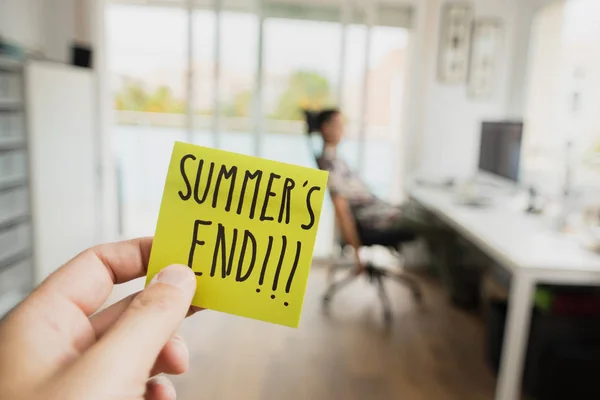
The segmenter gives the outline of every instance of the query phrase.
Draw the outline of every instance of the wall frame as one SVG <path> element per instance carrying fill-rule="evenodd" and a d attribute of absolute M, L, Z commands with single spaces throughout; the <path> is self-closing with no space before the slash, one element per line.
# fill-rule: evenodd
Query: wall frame
<path fill-rule="evenodd" d="M 451 2 L 444 5 L 441 12 L 440 29 L 440 39 L 438 55 L 438 80 L 443 83 L 450 84 L 464 83 L 467 79 L 469 67 L 469 57 L 471 41 L 473 15 L 474 13 L 473 8 L 470 4 L 461 2 Z"/>
<path fill-rule="evenodd" d="M 482 18 L 477 20 L 473 23 L 471 53 L 469 65 L 468 93 L 470 98 L 480 100 L 485 100 L 489 99 L 493 96 L 497 77 L 498 66 L 502 40 L 504 32 L 504 26 L 501 20 L 494 18 Z"/>

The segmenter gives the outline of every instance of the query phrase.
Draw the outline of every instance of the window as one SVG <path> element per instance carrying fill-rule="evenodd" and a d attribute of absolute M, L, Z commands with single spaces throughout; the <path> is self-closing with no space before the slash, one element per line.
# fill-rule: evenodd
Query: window
<path fill-rule="evenodd" d="M 265 20 L 264 27 L 263 117 L 264 137 L 261 141 L 260 156 L 307 166 L 315 166 L 314 161 L 306 142 L 304 109 L 319 110 L 336 104 L 336 88 L 339 81 L 339 47 L 341 30 L 338 23 L 270 18 Z"/>
<path fill-rule="evenodd" d="M 331 6 L 306 4 L 298 0 L 251 2 L 240 0 L 194 0 L 192 10 L 187 1 L 143 0 L 112 0 L 107 3 L 107 43 L 113 82 L 117 124 L 114 128 L 114 141 L 118 155 L 124 235 L 133 236 L 153 234 L 172 143 L 179 140 L 311 167 L 315 166 L 314 155 L 306 138 L 303 110 L 340 106 L 347 120 L 347 137 L 338 150 L 354 169 L 360 171 L 376 194 L 389 200 L 395 186 L 400 185 L 400 148 L 405 60 L 411 14 L 409 9 L 399 7 L 382 9 L 371 4 L 360 6 L 349 0 Z M 315 256 L 326 256 L 331 250 L 334 217 L 331 204 L 326 203 L 322 215 Z M 131 29 L 131 20 L 136 22 L 136 29 Z"/>
<path fill-rule="evenodd" d="M 401 152 L 401 130 L 403 114 L 404 75 L 406 68 L 408 33 L 405 28 L 378 26 L 372 28 L 369 59 L 369 69 L 367 75 L 367 96 L 363 177 L 367 182 L 371 183 L 372 189 L 380 198 L 388 200 L 396 200 L 394 195 L 398 192 L 401 185 L 401 171 L 404 156 Z"/>
<path fill-rule="evenodd" d="M 215 96 L 217 92 L 217 82 L 215 78 L 215 40 L 216 14 L 211 7 L 194 9 L 192 16 L 192 36 L 193 40 L 192 47 L 192 95 L 193 135 L 192 139 L 194 143 L 205 146 L 213 146 L 217 144 L 213 132 L 216 128 L 215 123 L 216 119 L 215 110 Z M 188 27 L 186 22 L 183 27 Z"/>
<path fill-rule="evenodd" d="M 339 23 L 281 18 L 267 18 L 264 23 L 264 60 L 262 108 L 264 133 L 261 139 L 260 156 L 271 159 L 315 168 L 314 156 L 307 141 L 304 109 L 317 110 L 337 105 L 337 88 L 339 84 L 339 73 L 341 28 Z M 320 226 L 314 252 L 314 256 L 326 256 L 331 250 L 331 240 L 333 233 L 333 210 L 331 204 L 326 200 L 322 213 Z"/>
<path fill-rule="evenodd" d="M 247 12 L 231 12 L 225 11 L 220 14 L 220 41 L 221 45 L 220 56 L 219 117 L 218 145 L 221 149 L 244 154 L 254 155 L 256 145 L 254 116 L 255 109 L 255 95 L 258 60 L 258 35 L 259 23 L 257 15 Z"/>
<path fill-rule="evenodd" d="M 165 180 L 170 155 L 162 149 L 171 148 L 175 140 L 186 140 L 185 113 L 186 103 L 185 78 L 187 50 L 186 13 L 183 8 L 111 4 L 107 10 L 108 54 L 117 124 L 113 132 L 119 183 L 119 192 L 123 232 L 125 238 L 151 234 L 154 230 L 162 195 L 162 184 L 157 183 Z M 166 26 L 170 29 L 156 29 L 157 26 Z M 135 21 L 135 29 L 131 28 L 131 21 Z"/>
<path fill-rule="evenodd" d="M 340 145 L 340 153 L 352 169 L 358 170 L 362 167 L 359 165 L 360 151 L 361 130 L 363 129 L 364 117 L 365 96 L 363 95 L 365 87 L 366 55 L 368 35 L 368 29 L 362 18 L 363 24 L 350 24 L 345 27 L 345 39 L 344 43 L 345 47 L 342 70 L 344 75 L 342 84 L 340 104 L 346 118 L 347 129 L 346 138 Z"/>
<path fill-rule="evenodd" d="M 552 4 L 542 9 L 535 21 L 531 46 L 528 97 L 526 112 L 523 157 L 523 177 L 526 183 L 540 186 L 543 190 L 553 194 L 558 193 L 562 188 L 567 159 L 571 159 L 572 173 L 572 183 L 575 189 L 597 189 L 600 176 L 600 115 L 597 111 L 600 100 L 600 26 L 597 22 L 600 18 L 600 4 L 594 0 L 574 0 Z"/>

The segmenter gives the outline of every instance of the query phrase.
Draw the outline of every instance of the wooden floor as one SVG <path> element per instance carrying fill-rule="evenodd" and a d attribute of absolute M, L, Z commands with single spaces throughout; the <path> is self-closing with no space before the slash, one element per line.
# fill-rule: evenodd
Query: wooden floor
<path fill-rule="evenodd" d="M 361 280 L 349 286 L 334 298 L 329 316 L 323 313 L 320 300 L 325 284 L 325 271 L 314 267 L 309 283 L 300 329 L 291 329 L 209 311 L 204 311 L 185 322 L 181 330 L 191 350 L 191 370 L 185 376 L 173 378 L 180 400 L 227 399 L 290 399 L 348 399 L 467 400 L 492 399 L 495 381 L 484 360 L 483 349 L 483 325 L 476 317 L 452 308 L 435 282 L 424 281 L 426 305 L 420 308 L 414 305 L 406 290 L 388 282 L 390 295 L 393 299 L 395 320 L 387 330 L 382 322 L 380 305 L 373 287 Z"/>

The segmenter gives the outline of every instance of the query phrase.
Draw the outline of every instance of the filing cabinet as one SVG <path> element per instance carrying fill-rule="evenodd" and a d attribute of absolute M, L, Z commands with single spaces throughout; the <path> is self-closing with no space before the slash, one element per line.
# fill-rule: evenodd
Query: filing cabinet
<path fill-rule="evenodd" d="M 28 149 L 25 119 L 26 113 L 23 95 L 24 66 L 17 61 L 0 56 L 0 317 L 20 301 L 33 288 L 34 276 L 32 242 L 32 226 L 30 212 L 30 195 L 28 169 Z"/>

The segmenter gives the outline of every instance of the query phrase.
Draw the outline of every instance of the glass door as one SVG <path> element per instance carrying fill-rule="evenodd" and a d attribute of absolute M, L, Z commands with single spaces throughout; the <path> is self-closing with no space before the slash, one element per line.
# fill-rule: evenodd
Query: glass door
<path fill-rule="evenodd" d="M 278 18 L 269 18 L 264 21 L 264 54 L 262 113 L 262 125 L 264 132 L 261 139 L 260 156 L 271 159 L 315 167 L 314 155 L 309 150 L 305 133 L 305 118 L 303 110 L 319 110 L 337 105 L 336 92 L 339 80 L 340 42 L 341 29 L 339 23 Z"/>
<path fill-rule="evenodd" d="M 187 139 L 185 114 L 186 108 L 186 75 L 187 57 L 186 10 L 181 6 L 154 6 L 113 3 L 108 3 L 106 10 L 107 36 L 107 47 L 116 122 L 112 131 L 118 174 L 122 234 L 126 238 L 153 234 L 155 227 L 170 155 L 163 149 L 172 147 L 174 141 Z"/>
<path fill-rule="evenodd" d="M 215 124 L 217 112 L 215 100 L 218 90 L 217 82 L 215 78 L 217 39 L 216 41 L 217 13 L 213 8 L 212 2 L 199 8 L 194 8 L 191 12 L 191 35 L 192 40 L 191 47 L 191 73 L 189 77 L 191 85 L 191 104 L 190 108 L 192 124 L 192 142 L 203 146 L 216 147 L 216 128 Z"/>
<path fill-rule="evenodd" d="M 192 31 L 193 44 L 192 49 L 192 81 L 193 143 L 251 155 L 255 153 L 255 120 L 254 115 L 257 65 L 258 61 L 258 34 L 259 20 L 252 4 L 242 3 L 237 0 L 216 0 L 213 5 L 207 4 L 193 10 Z"/>
<path fill-rule="evenodd" d="M 347 134 L 338 152 L 364 179 L 376 195 L 387 200 L 395 200 L 402 184 L 402 137 L 401 133 L 405 71 L 411 14 L 408 8 L 342 1 L 338 6 L 310 5 L 294 0 L 245 1 L 241 0 L 144 0 L 111 0 L 106 3 L 107 43 L 116 121 L 113 131 L 118 166 L 123 236 L 128 237 L 152 234 L 155 228 L 170 151 L 173 141 L 178 140 L 315 168 L 315 153 L 321 152 L 319 138 L 307 139 L 304 110 L 320 110 L 339 106 L 347 120 Z M 333 234 L 333 211 L 330 202 L 325 203 L 315 256 L 330 254 Z"/>
<path fill-rule="evenodd" d="M 319 110 L 337 105 L 337 89 L 340 81 L 339 72 L 341 50 L 340 45 L 342 31 L 339 23 L 324 21 L 314 21 L 289 18 L 267 18 L 264 22 L 264 32 L 262 118 L 261 124 L 263 132 L 260 138 L 260 156 L 266 158 L 314 168 L 316 164 L 313 148 L 320 153 L 320 147 L 307 139 L 304 110 Z M 333 209 L 328 199 L 324 206 L 314 253 L 315 257 L 323 257 L 330 254 L 333 234 Z"/>
<path fill-rule="evenodd" d="M 219 94 L 217 100 L 219 104 L 217 142 L 220 149 L 254 156 L 256 148 L 256 122 L 254 116 L 256 109 L 256 89 L 259 48 L 259 17 L 254 13 L 236 2 L 227 1 L 223 3 L 224 11 L 220 12 L 219 33 L 219 41 L 220 45 L 219 58 Z"/>
<path fill-rule="evenodd" d="M 364 130 L 364 163 L 362 171 L 362 175 L 366 182 L 370 182 L 371 188 L 378 197 L 388 201 L 399 201 L 399 194 L 403 185 L 402 178 L 402 170 L 404 154 L 401 130 L 403 121 L 405 72 L 407 67 L 407 60 L 408 30 L 404 28 L 381 26 L 371 27 L 368 60 L 366 104 Z"/>
<path fill-rule="evenodd" d="M 365 89 L 364 79 L 366 70 L 366 51 L 368 39 L 368 28 L 365 20 L 364 13 L 355 16 L 355 20 L 362 23 L 352 23 L 345 26 L 344 31 L 345 37 L 343 42 L 344 48 L 341 70 L 343 75 L 341 85 L 340 107 L 346 119 L 346 138 L 340 143 L 338 151 L 351 168 L 360 171 L 360 152 L 361 133 L 363 129 L 365 98 L 363 94 Z"/>

